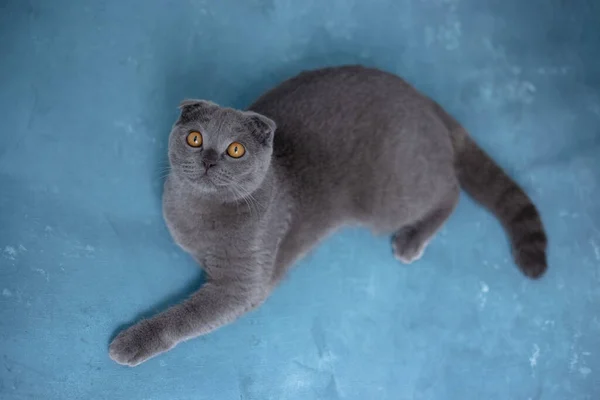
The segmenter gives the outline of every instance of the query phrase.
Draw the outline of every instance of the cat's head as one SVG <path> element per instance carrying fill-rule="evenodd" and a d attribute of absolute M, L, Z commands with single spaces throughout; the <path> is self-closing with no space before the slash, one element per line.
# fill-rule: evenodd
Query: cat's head
<path fill-rule="evenodd" d="M 185 100 L 180 104 L 181 114 L 171 132 L 169 140 L 169 160 L 173 176 L 203 195 L 220 197 L 224 199 L 245 197 L 258 188 L 264 179 L 270 164 L 273 147 L 273 137 L 276 127 L 275 123 L 265 116 L 252 112 L 223 108 L 211 102 L 200 100 Z"/>

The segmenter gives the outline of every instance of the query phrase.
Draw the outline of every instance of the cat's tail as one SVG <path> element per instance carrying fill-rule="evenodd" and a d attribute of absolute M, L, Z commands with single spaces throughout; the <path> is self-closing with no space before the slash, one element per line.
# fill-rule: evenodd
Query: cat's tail
<path fill-rule="evenodd" d="M 451 116 L 436 104 L 436 110 L 450 131 L 455 154 L 455 167 L 460 185 L 470 196 L 494 213 L 504 226 L 510 238 L 515 261 L 525 275 L 532 278 L 538 278 L 542 276 L 547 268 L 546 250 L 547 246 L 547 237 L 538 211 L 530 198 L 472 139 L 461 125 Z"/>

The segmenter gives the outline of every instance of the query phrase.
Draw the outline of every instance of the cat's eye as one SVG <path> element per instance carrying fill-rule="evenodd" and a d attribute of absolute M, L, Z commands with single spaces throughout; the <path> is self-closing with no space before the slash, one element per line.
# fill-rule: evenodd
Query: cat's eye
<path fill-rule="evenodd" d="M 227 153 L 230 157 L 234 158 L 238 158 L 242 157 L 245 153 L 246 150 L 242 144 L 238 142 L 234 142 L 229 145 L 227 149 Z"/>
<path fill-rule="evenodd" d="M 195 131 L 191 131 L 188 135 L 186 140 L 188 145 L 192 147 L 198 147 L 202 146 L 202 136 L 199 132 Z"/>

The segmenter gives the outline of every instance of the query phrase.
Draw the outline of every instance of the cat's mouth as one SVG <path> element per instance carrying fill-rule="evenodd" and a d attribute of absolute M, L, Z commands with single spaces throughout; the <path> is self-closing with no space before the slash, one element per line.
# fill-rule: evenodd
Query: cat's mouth
<path fill-rule="evenodd" d="M 198 184 L 213 186 L 215 186 L 215 182 L 209 174 L 205 171 L 182 171 L 181 176 L 186 180 L 193 183 Z"/>
<path fill-rule="evenodd" d="M 208 189 L 215 190 L 220 190 L 229 185 L 221 179 L 220 179 L 218 175 L 214 174 L 210 174 L 202 173 L 200 177 L 195 181 L 203 186 Z"/>
<path fill-rule="evenodd" d="M 213 178 L 205 172 L 202 172 L 195 176 L 193 180 L 198 183 L 203 185 L 210 186 L 216 186 L 216 184 Z"/>
<path fill-rule="evenodd" d="M 228 180 L 223 177 L 218 173 L 215 173 L 211 170 L 202 170 L 200 171 L 197 170 L 193 171 L 182 171 L 181 176 L 186 180 L 191 183 L 202 187 L 211 191 L 214 191 L 228 186 Z"/>

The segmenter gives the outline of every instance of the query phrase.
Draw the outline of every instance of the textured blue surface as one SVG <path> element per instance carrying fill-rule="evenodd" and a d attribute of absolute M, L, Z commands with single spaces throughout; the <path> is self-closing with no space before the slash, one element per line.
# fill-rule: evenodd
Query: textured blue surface
<path fill-rule="evenodd" d="M 520 399 L 600 399 L 600 52 L 600 3 L 591 1 L 531 0 L 434 0 L 324 1 L 258 0 L 181 1 L 3 0 L 0 11 L 0 399 L 277 399 Z M 306 258 L 260 310 L 211 335 L 187 343 L 134 369 L 122 368 L 107 358 L 107 345 L 119 326 L 180 299 L 199 284 L 200 274 L 194 263 L 173 244 L 162 221 L 160 199 L 167 135 L 182 97 L 199 97 L 242 108 L 265 89 L 305 68 L 357 62 L 399 73 L 454 113 L 481 143 L 529 192 L 540 208 L 550 236 L 550 270 L 540 282 L 527 281 L 511 262 L 507 243 L 498 223 L 464 196 L 458 210 L 418 263 L 404 268 L 392 258 L 388 238 L 376 238 L 361 230 L 341 231 Z"/>

